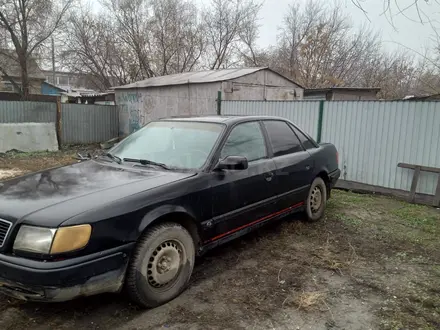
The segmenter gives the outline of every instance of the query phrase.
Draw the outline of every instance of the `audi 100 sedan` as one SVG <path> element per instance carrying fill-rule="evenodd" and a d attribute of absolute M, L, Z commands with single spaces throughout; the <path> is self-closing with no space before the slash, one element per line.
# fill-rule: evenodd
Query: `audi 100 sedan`
<path fill-rule="evenodd" d="M 142 306 L 150 308 L 166 303 L 180 294 L 188 284 L 193 269 L 195 257 L 210 249 L 295 212 L 303 212 L 308 220 L 317 221 L 322 217 L 332 188 L 340 176 L 337 151 L 333 144 L 319 144 L 292 122 L 277 117 L 214 117 L 174 118 L 151 122 L 116 145 L 106 155 L 67 166 L 50 169 L 16 178 L 0 183 L 0 292 L 21 299 L 35 301 L 60 301 L 107 292 L 118 292 L 125 289 L 133 300 Z"/>

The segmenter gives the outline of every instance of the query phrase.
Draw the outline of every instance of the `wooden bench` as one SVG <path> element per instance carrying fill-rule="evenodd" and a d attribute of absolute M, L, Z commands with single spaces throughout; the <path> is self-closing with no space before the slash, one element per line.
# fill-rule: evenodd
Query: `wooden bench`
<path fill-rule="evenodd" d="M 419 180 L 420 174 L 423 170 L 425 172 L 436 173 L 438 174 L 438 178 L 436 190 L 433 200 L 433 206 L 440 207 L 440 168 L 430 167 L 418 165 L 403 163 L 399 163 L 397 167 L 409 169 L 413 169 L 414 173 L 409 197 L 409 202 L 413 203 L 415 202 L 416 192 L 417 185 Z"/>

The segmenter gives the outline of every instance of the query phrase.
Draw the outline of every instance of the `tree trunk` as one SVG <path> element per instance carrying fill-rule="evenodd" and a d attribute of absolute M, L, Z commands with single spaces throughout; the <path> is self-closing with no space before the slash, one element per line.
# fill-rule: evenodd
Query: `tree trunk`
<path fill-rule="evenodd" d="M 19 60 L 21 68 L 21 95 L 23 100 L 27 100 L 29 96 L 30 92 L 30 83 L 28 75 L 28 62 L 26 56 L 20 55 Z"/>

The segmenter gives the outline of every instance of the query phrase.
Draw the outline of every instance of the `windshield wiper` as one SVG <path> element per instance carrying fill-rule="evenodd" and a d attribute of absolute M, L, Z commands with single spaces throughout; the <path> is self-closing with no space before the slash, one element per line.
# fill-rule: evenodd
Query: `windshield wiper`
<path fill-rule="evenodd" d="M 122 159 L 119 157 L 110 153 L 106 153 L 105 156 L 113 160 L 114 161 L 115 161 L 119 164 L 123 163 L 122 162 Z"/>
<path fill-rule="evenodd" d="M 126 162 L 130 162 L 139 163 L 142 165 L 151 165 L 160 167 L 167 170 L 171 170 L 171 168 L 166 165 L 166 164 L 144 159 L 140 159 L 124 158 L 123 161 Z"/>

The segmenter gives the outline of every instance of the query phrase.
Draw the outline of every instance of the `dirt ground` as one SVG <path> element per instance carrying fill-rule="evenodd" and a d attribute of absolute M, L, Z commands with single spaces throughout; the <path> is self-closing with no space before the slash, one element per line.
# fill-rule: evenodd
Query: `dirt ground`
<path fill-rule="evenodd" d="M 0 153 L 0 180 L 4 180 L 10 177 L 18 176 L 26 173 L 38 171 L 44 169 L 73 163 L 77 161 L 73 158 L 79 153 L 85 156 L 89 153 L 93 156 L 103 153 L 104 151 L 100 149 L 97 145 L 82 145 L 78 146 L 74 146 L 68 147 L 63 150 L 56 152 L 44 152 L 26 153 L 14 151 L 4 153 Z"/>
<path fill-rule="evenodd" d="M 355 194 L 350 192 L 334 191 L 324 219 L 317 223 L 306 223 L 298 216 L 273 224 L 219 248 L 198 260 L 189 289 L 179 297 L 165 306 L 145 311 L 130 303 L 124 295 L 103 295 L 60 304 L 44 304 L 26 303 L 0 296 L 0 329 L 249 329 L 424 329 L 440 329 L 440 210 L 411 204 L 385 197 Z M 0 170 L 10 170 L 9 176 L 72 162 L 73 150 L 56 153 L 1 155 Z"/>

